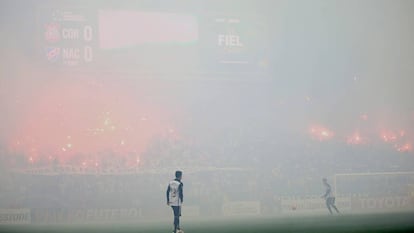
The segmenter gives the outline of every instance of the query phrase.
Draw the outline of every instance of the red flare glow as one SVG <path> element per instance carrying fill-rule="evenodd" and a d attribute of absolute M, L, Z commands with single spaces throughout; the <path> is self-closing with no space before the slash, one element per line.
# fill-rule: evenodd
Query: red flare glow
<path fill-rule="evenodd" d="M 381 138 L 383 141 L 388 143 L 389 142 L 393 142 L 397 140 L 398 135 L 395 133 L 391 131 L 385 131 L 381 133 Z"/>
<path fill-rule="evenodd" d="M 65 80 L 48 84 L 46 88 L 40 91 L 27 107 L 26 112 L 16 124 L 16 128 L 9 139 L 9 148 L 16 153 L 24 154 L 29 162 L 35 163 L 39 161 L 49 161 L 54 158 L 61 163 L 72 163 L 96 166 L 101 166 L 101 156 L 109 156 L 121 158 L 125 161 L 136 161 L 137 156 L 144 152 L 154 137 L 167 135 L 167 131 L 171 124 L 168 121 L 169 113 L 158 106 L 141 101 L 141 95 L 129 89 L 127 83 L 110 83 L 106 85 L 101 84 L 98 86 L 85 82 Z"/>
<path fill-rule="evenodd" d="M 355 133 L 347 138 L 347 144 L 356 145 L 365 144 L 366 142 L 366 138 L 363 138 L 360 134 L 359 132 L 355 132 Z"/>
<path fill-rule="evenodd" d="M 309 132 L 312 138 L 321 141 L 325 141 L 333 138 L 334 134 L 331 130 L 323 126 L 316 125 L 310 127 Z"/>
<path fill-rule="evenodd" d="M 398 150 L 396 151 L 403 152 L 411 152 L 413 149 L 413 147 L 411 143 L 406 143 L 402 145 L 395 145 L 395 148 Z"/>

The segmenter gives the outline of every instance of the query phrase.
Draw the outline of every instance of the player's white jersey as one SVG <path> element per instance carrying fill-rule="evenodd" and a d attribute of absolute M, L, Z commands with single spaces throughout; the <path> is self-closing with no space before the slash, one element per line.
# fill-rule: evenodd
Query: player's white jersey
<path fill-rule="evenodd" d="M 176 180 L 173 180 L 169 182 L 169 186 L 168 187 L 167 192 L 169 203 L 172 206 L 181 206 L 182 202 L 182 183 Z"/>
<path fill-rule="evenodd" d="M 326 197 L 324 198 L 330 198 L 334 197 L 333 191 L 330 185 L 328 184 L 326 184 L 326 192 L 324 196 Z"/>

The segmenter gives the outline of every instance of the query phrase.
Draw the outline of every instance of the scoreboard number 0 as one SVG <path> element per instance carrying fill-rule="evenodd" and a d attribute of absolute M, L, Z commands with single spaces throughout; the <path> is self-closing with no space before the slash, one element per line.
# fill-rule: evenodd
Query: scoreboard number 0
<path fill-rule="evenodd" d="M 91 62 L 93 59 L 93 51 L 91 47 L 89 46 L 85 46 L 84 49 L 84 61 L 87 62 Z"/>
<path fill-rule="evenodd" d="M 84 34 L 84 40 L 86 41 L 90 41 L 94 38 L 92 38 L 93 36 L 92 27 L 90 25 L 86 25 L 85 27 L 84 25 L 84 31 L 83 36 Z"/>

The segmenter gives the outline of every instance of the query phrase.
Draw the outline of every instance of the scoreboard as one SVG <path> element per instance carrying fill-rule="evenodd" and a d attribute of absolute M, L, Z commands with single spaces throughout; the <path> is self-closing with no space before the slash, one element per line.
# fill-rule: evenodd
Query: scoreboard
<path fill-rule="evenodd" d="M 81 8 L 53 9 L 49 8 L 40 8 L 38 11 L 38 20 L 40 48 L 42 58 L 51 64 L 57 64 L 67 66 L 78 66 L 94 62 L 96 58 L 95 57 L 97 37 L 97 23 L 95 15 L 93 11 L 89 9 Z"/>
<path fill-rule="evenodd" d="M 128 71 L 148 73 L 239 73 L 243 72 L 266 73 L 268 69 L 269 45 L 266 22 L 258 16 L 250 15 L 205 12 L 201 13 L 161 11 L 155 10 L 96 8 L 45 8 L 38 8 L 37 14 L 38 36 L 38 48 L 40 59 L 48 66 L 54 66 L 72 69 L 95 69 L 113 71 Z"/>

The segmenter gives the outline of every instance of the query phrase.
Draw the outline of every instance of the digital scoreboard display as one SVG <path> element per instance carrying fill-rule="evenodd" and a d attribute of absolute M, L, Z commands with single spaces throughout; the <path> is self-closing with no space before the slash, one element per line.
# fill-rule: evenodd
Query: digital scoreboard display
<path fill-rule="evenodd" d="M 198 14 L 154 11 L 131 9 L 66 8 L 65 8 L 38 8 L 39 45 L 40 57 L 46 64 L 54 66 L 69 67 L 73 69 L 96 69 L 114 71 L 129 71 L 151 73 L 166 73 L 177 72 L 184 73 L 249 72 L 266 72 L 268 60 L 268 44 L 265 24 L 256 17 L 208 13 Z"/>
<path fill-rule="evenodd" d="M 42 8 L 38 10 L 38 22 L 40 29 L 41 50 L 44 59 L 53 64 L 58 64 L 68 66 L 77 66 L 93 62 L 96 60 L 95 53 L 97 49 L 98 34 L 97 36 L 97 22 L 94 12 L 88 9 L 82 8 L 69 8 L 64 10 L 60 9 Z"/>

